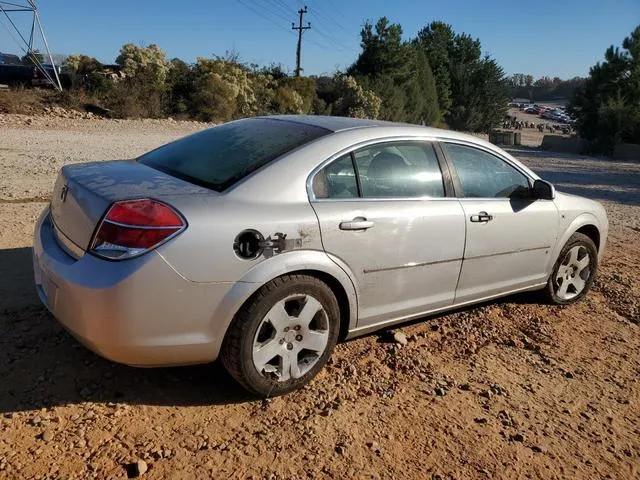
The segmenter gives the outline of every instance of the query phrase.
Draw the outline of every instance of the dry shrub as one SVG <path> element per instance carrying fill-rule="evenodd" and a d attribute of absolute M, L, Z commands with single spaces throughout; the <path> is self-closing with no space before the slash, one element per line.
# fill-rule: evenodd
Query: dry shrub
<path fill-rule="evenodd" d="M 0 90 L 0 112 L 12 114 L 33 114 L 43 111 L 43 95 L 41 91 L 37 89 L 26 89 L 22 87 L 17 87 L 4 90 Z"/>

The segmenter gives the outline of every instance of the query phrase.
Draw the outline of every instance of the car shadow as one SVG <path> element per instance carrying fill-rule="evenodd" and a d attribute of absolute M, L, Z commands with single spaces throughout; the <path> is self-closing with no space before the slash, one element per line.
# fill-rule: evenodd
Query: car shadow
<path fill-rule="evenodd" d="M 256 397 L 248 393 L 235 382 L 218 362 L 206 365 L 166 368 L 143 369 L 117 364 L 99 357 L 81 345 L 59 325 L 50 313 L 40 304 L 35 291 L 31 269 L 32 248 L 0 249 L 0 298 L 3 302 L 0 312 L 0 375 L 3 392 L 0 396 L 0 414 L 74 404 L 89 401 L 104 403 L 124 403 L 134 405 L 185 406 L 219 405 L 257 401 Z M 538 298 L 528 293 L 511 296 L 507 301 L 519 303 L 536 303 Z M 447 312 L 443 314 L 420 318 L 402 325 L 402 327 L 451 314 L 456 312 Z"/>
<path fill-rule="evenodd" d="M 59 325 L 50 313 L 40 303 L 34 288 L 31 262 L 32 248 L 0 249 L 0 372 L 0 414 L 72 404 L 87 401 L 153 405 L 219 405 L 257 400 L 237 384 L 217 361 L 213 364 L 170 368 L 144 369 L 120 365 L 97 356 L 81 345 Z"/>

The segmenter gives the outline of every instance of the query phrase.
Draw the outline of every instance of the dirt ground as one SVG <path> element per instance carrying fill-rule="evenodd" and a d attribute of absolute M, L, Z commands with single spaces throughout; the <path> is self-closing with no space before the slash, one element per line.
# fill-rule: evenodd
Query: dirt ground
<path fill-rule="evenodd" d="M 640 165 L 524 149 L 511 152 L 563 190 L 602 200 L 608 211 L 611 229 L 606 255 L 593 290 L 583 302 L 563 308 L 540 304 L 537 295 L 521 295 L 401 327 L 410 340 L 405 347 L 395 343 L 388 331 L 338 345 L 330 365 L 306 389 L 264 402 L 246 395 L 217 364 L 185 368 L 142 370 L 113 364 L 92 354 L 71 338 L 37 302 L 31 276 L 32 225 L 44 206 L 58 168 L 64 163 L 128 157 L 200 128 L 203 124 L 160 121 L 115 121 L 36 118 L 0 115 L 0 479 L 56 479 L 127 478 L 127 464 L 143 459 L 149 468 L 142 478 L 248 478 L 263 479 L 323 478 L 436 479 L 531 478 L 640 479 Z"/>

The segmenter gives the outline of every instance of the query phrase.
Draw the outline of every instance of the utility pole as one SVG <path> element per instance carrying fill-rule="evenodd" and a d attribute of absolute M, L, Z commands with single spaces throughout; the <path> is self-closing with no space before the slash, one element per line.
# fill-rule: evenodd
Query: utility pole
<path fill-rule="evenodd" d="M 295 76 L 299 77 L 301 72 L 301 47 L 302 35 L 303 31 L 311 28 L 310 22 L 307 22 L 307 26 L 303 26 L 303 17 L 306 12 L 307 14 L 307 6 L 304 6 L 304 8 L 298 11 L 299 17 L 299 25 L 297 28 L 293 22 L 292 25 L 292 30 L 298 30 L 298 38 L 296 56 L 296 65 Z"/>

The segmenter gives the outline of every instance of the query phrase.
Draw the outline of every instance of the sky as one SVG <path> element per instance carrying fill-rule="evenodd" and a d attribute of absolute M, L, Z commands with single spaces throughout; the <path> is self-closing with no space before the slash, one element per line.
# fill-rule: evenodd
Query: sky
<path fill-rule="evenodd" d="M 405 39 L 410 39 L 424 26 L 436 19 L 449 23 L 457 33 L 465 32 L 481 41 L 483 52 L 495 58 L 508 74 L 518 73 L 565 78 L 587 75 L 590 66 L 601 60 L 607 47 L 621 42 L 640 22 L 640 0 L 560 0 L 556 1 L 508 0 L 305 0 L 108 0 L 36 0 L 47 38 L 53 52 L 62 54 L 85 53 L 107 64 L 114 61 L 121 46 L 126 43 L 145 45 L 158 44 L 167 54 L 168 58 L 178 57 L 191 63 L 199 56 L 224 55 L 226 51 L 238 53 L 242 61 L 261 65 L 282 64 L 288 72 L 294 70 L 297 34 L 291 30 L 291 23 L 299 19 L 296 11 L 305 5 L 309 8 L 303 20 L 311 22 L 311 28 L 303 34 L 302 66 L 306 75 L 330 74 L 351 64 L 359 52 L 360 31 L 365 21 L 375 22 L 382 15 L 402 25 Z M 8 19 L 0 13 L 0 52 L 21 53 L 20 49 L 8 32 Z M 28 14 L 10 14 L 19 27 L 27 29 Z M 25 0 L 7 0 L 17 4 Z"/>

